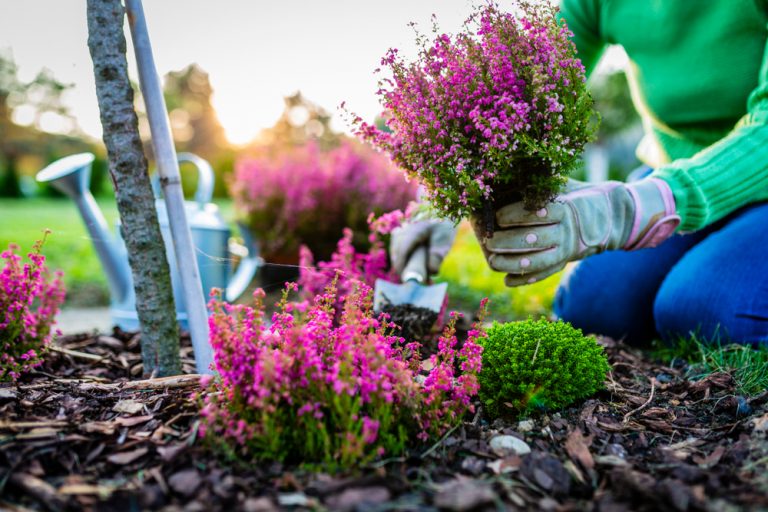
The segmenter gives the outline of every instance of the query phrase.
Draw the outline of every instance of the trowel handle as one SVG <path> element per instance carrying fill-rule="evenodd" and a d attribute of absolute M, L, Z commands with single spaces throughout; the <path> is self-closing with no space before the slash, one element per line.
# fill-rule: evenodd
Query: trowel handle
<path fill-rule="evenodd" d="M 424 283 L 427 279 L 428 274 L 427 267 L 427 257 L 428 255 L 426 246 L 420 245 L 411 253 L 410 257 L 405 266 L 401 275 L 402 282 L 414 281 L 418 283 Z"/>

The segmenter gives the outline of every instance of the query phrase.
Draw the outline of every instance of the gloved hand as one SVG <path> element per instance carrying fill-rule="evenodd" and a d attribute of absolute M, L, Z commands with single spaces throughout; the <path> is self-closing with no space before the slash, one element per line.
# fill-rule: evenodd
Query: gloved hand
<path fill-rule="evenodd" d="M 507 273 L 505 281 L 508 286 L 516 286 L 539 281 L 559 271 L 569 262 L 608 250 L 632 250 L 656 246 L 672 235 L 680 222 L 680 217 L 676 214 L 674 197 L 667 183 L 658 178 L 647 178 L 633 183 L 607 182 L 595 186 L 573 181 L 563 194 L 543 208 L 535 212 L 526 211 L 521 202 L 503 207 L 496 212 L 497 228 L 492 237 L 481 240 L 489 264 L 494 270 Z"/>
<path fill-rule="evenodd" d="M 415 249 L 425 245 L 428 251 L 427 264 L 427 270 L 430 275 L 438 273 L 443 260 L 449 251 L 455 238 L 456 230 L 454 224 L 450 221 L 435 219 L 425 219 L 423 220 L 415 220 L 407 222 L 392 231 L 390 242 L 390 255 L 393 267 L 398 274 L 402 274 L 403 270 L 407 263 L 409 258 Z"/>

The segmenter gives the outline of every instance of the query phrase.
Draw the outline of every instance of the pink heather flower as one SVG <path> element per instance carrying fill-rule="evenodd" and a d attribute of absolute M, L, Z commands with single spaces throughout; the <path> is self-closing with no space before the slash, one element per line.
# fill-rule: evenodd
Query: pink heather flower
<path fill-rule="evenodd" d="M 45 264 L 45 257 L 40 253 L 45 238 L 35 244 L 33 251 L 27 255 L 30 263 L 21 264 L 21 257 L 15 252 L 19 249 L 17 245 L 11 243 L 7 249 L 0 254 L 0 259 L 4 260 L 4 265 L 0 271 L 0 381 L 7 380 L 15 381 L 24 373 L 39 366 L 56 331 L 51 329 L 65 295 L 61 272 L 56 272 L 51 276 Z"/>
<path fill-rule="evenodd" d="M 591 100 L 586 91 L 584 68 L 577 58 L 567 27 L 555 18 L 556 9 L 547 2 L 514 0 L 512 12 L 505 12 L 492 0 L 478 7 L 465 21 L 463 30 L 454 35 L 440 33 L 435 25 L 432 40 L 421 34 L 417 34 L 418 56 L 408 61 L 395 49 L 390 49 L 381 60 L 378 96 L 386 112 L 386 129 L 380 129 L 353 115 L 351 120 L 358 136 L 386 152 L 399 167 L 426 187 L 428 199 L 446 216 L 456 220 L 478 211 L 501 188 L 512 190 L 524 197 L 540 197 L 542 177 L 561 185 L 577 161 L 576 157 L 594 129 L 590 126 Z"/>
<path fill-rule="evenodd" d="M 312 253 L 307 247 L 303 246 L 300 252 L 300 267 L 299 284 L 304 298 L 310 300 L 324 293 L 331 284 L 337 291 L 335 308 L 337 312 L 341 312 L 343 303 L 353 290 L 358 287 L 358 283 L 364 283 L 368 288 L 373 288 L 377 279 L 384 279 L 394 282 L 399 282 L 399 276 L 390 268 L 386 249 L 380 237 L 382 226 L 389 227 L 405 218 L 406 214 L 399 211 L 394 211 L 377 218 L 371 214 L 368 218 L 370 234 L 369 235 L 370 247 L 366 253 L 358 253 L 353 244 L 353 231 L 345 227 L 342 238 L 338 242 L 335 251 L 328 261 L 321 261 L 316 264 Z"/>

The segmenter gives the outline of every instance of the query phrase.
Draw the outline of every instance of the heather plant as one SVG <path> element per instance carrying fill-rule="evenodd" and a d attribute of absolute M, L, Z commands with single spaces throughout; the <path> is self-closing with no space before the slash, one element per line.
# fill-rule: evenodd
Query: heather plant
<path fill-rule="evenodd" d="M 418 57 L 409 62 L 395 49 L 390 49 L 382 61 L 382 68 L 389 73 L 381 78 L 377 94 L 387 113 L 387 129 L 383 130 L 357 117 L 353 119 L 358 135 L 389 153 L 394 162 L 426 187 L 427 197 L 441 214 L 456 221 L 468 215 L 481 213 L 487 217 L 496 201 L 524 200 L 530 209 L 554 197 L 575 165 L 582 147 L 591 137 L 594 127 L 591 123 L 592 101 L 585 87 L 585 70 L 578 58 L 567 27 L 556 19 L 556 8 L 546 2 L 515 0 L 513 12 L 503 12 L 493 0 L 477 8 L 465 21 L 462 31 L 454 35 L 441 33 L 435 23 L 432 40 L 417 31 Z"/>
<path fill-rule="evenodd" d="M 207 392 L 202 393 L 201 432 L 215 448 L 237 460 L 274 460 L 339 467 L 368 462 L 379 456 L 402 454 L 409 446 L 441 436 L 473 408 L 471 401 L 478 391 L 477 375 L 481 365 L 480 329 L 474 328 L 459 349 L 452 322 L 440 338 L 440 350 L 423 366 L 418 343 L 403 343 L 402 339 L 391 334 L 392 326 L 372 313 L 370 288 L 360 282 L 344 299 L 341 320 L 336 319 L 337 290 L 333 284 L 311 302 L 292 303 L 287 301 L 289 286 L 270 324 L 264 320 L 263 291 L 256 290 L 254 307 L 227 304 L 215 298 L 211 302 L 210 329 L 217 377 L 202 384 Z"/>
<path fill-rule="evenodd" d="M 564 407 L 581 398 L 589 396 L 602 388 L 606 375 L 610 368 L 602 349 L 592 337 L 583 336 L 581 331 L 564 322 L 550 322 L 545 319 L 535 320 L 530 318 L 525 321 L 500 324 L 496 322 L 488 328 L 487 337 L 481 340 L 483 348 L 483 370 L 479 377 L 481 403 L 490 416 L 501 416 L 529 412 L 538 408 L 556 409 Z"/>
<path fill-rule="evenodd" d="M 0 256 L 4 263 L 0 275 L 0 346 L 3 350 L 0 354 L 0 381 L 15 381 L 24 373 L 40 365 L 43 357 L 54 334 L 52 327 L 65 295 L 65 290 L 61 280 L 62 274 L 57 271 L 52 277 L 45 264 L 45 256 L 40 253 L 45 239 L 37 242 L 28 256 L 29 262 L 22 263 L 22 257 L 16 252 L 20 248 L 12 243 Z"/>
<path fill-rule="evenodd" d="M 257 157 L 237 162 L 232 190 L 238 215 L 258 239 L 265 259 L 271 262 L 297 264 L 299 257 L 299 248 L 301 244 L 308 246 L 316 256 L 324 260 L 329 258 L 346 225 L 352 230 L 354 244 L 360 248 L 367 246 L 367 219 L 370 213 L 379 214 L 404 207 L 415 197 L 416 185 L 408 182 L 386 157 L 351 139 L 345 137 L 339 146 L 328 151 L 322 151 L 316 143 L 310 142 L 275 155 Z"/>

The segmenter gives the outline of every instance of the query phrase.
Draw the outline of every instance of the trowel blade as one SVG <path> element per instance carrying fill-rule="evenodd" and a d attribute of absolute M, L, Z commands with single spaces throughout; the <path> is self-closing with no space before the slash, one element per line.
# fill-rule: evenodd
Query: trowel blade
<path fill-rule="evenodd" d="M 414 306 L 428 309 L 438 313 L 441 311 L 447 291 L 447 283 L 442 283 L 434 285 L 421 285 L 414 281 L 410 281 L 400 284 L 393 283 L 382 279 L 377 279 L 375 284 L 374 297 L 374 311 L 381 311 L 382 307 L 389 304 L 394 305 L 410 304 Z"/>

